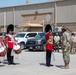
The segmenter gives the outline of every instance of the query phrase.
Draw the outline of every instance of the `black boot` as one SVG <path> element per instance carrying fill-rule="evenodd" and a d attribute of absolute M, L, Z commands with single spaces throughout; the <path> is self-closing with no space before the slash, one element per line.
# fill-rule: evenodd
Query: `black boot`
<path fill-rule="evenodd" d="M 8 61 L 8 65 L 12 64 L 11 63 L 11 57 L 8 57 L 7 60 Z"/>
<path fill-rule="evenodd" d="M 13 65 L 17 65 L 15 64 L 13 58 L 14 60 L 14 56 L 11 56 L 11 64 Z"/>

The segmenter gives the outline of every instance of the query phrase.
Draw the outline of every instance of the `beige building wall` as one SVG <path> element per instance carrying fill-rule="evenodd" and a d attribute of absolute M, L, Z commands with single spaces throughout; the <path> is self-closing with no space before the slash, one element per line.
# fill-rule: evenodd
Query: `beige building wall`
<path fill-rule="evenodd" d="M 43 20 L 45 20 L 47 14 L 49 14 L 51 18 L 50 21 L 51 22 L 52 21 L 53 23 L 53 16 L 51 12 L 49 13 L 38 14 L 30 15 L 23 15 L 22 18 L 22 23 L 29 23 L 27 22 L 34 23 L 38 23 L 38 24 L 42 23 Z"/>
<path fill-rule="evenodd" d="M 5 9 L 0 9 L 0 26 L 2 26 L 4 21 L 4 13 L 3 13 Z"/>
<path fill-rule="evenodd" d="M 76 31 L 76 0 L 66 0 L 62 2 L 58 2 L 57 5 L 57 22 L 59 26 L 60 24 L 63 25 L 72 31 Z"/>
<path fill-rule="evenodd" d="M 29 22 L 39 23 L 43 20 L 44 20 L 47 13 L 50 13 L 51 14 L 51 18 L 49 23 L 51 23 L 51 20 L 53 24 L 57 23 L 58 26 L 60 26 L 64 24 L 65 26 L 70 28 L 72 31 L 76 31 L 75 29 L 76 25 L 76 0 L 63 0 L 65 1 L 60 1 L 48 2 L 44 3 L 30 4 L 17 6 L 5 7 L 0 8 L 0 26 L 4 26 L 5 23 L 6 27 L 8 25 L 11 23 L 15 25 L 16 28 L 16 25 L 17 25 L 28 22 L 31 21 Z M 4 21 L 4 13 L 5 11 L 5 15 L 6 19 Z M 15 29 L 16 31 L 21 30 L 17 28 Z M 36 10 L 38 13 L 38 15 L 35 14 Z"/>
<path fill-rule="evenodd" d="M 75 22 L 76 22 L 76 0 L 70 0 L 72 1 L 68 1 L 58 2 L 57 5 L 57 22 L 60 23 L 66 23 L 70 22 L 68 23 Z"/>

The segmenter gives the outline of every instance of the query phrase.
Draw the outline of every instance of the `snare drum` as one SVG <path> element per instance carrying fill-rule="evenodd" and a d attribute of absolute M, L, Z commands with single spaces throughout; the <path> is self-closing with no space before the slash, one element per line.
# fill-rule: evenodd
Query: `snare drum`
<path fill-rule="evenodd" d="M 4 46 L 0 47 L 0 55 L 1 57 L 5 56 L 6 52 L 6 47 L 5 46 L 3 47 Z"/>
<path fill-rule="evenodd" d="M 15 53 L 16 54 L 20 54 L 22 50 L 20 49 L 20 45 L 14 45 L 13 49 Z"/>

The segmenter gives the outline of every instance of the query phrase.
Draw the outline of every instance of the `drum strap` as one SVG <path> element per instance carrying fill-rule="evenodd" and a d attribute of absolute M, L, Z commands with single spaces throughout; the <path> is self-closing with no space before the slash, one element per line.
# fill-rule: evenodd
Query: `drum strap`
<path fill-rule="evenodd" d="M 15 58 L 18 59 L 18 55 L 17 53 Z"/>
<path fill-rule="evenodd" d="M 2 41 L 0 44 L 0 48 L 1 47 L 7 48 L 6 47 Z"/>
<path fill-rule="evenodd" d="M 9 36 L 11 40 L 13 43 L 15 41 L 13 36 L 8 34 L 8 38 Z"/>

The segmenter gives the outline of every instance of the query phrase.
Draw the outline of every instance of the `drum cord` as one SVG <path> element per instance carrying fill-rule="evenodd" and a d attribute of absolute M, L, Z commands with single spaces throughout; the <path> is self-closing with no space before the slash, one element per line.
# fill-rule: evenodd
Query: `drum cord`
<path fill-rule="evenodd" d="M 18 59 L 19 55 L 23 53 L 22 52 L 19 54 L 14 54 L 16 55 L 15 58 Z"/>
<path fill-rule="evenodd" d="M 15 58 L 16 59 L 18 59 L 18 54 L 14 54 L 16 55 Z"/>

